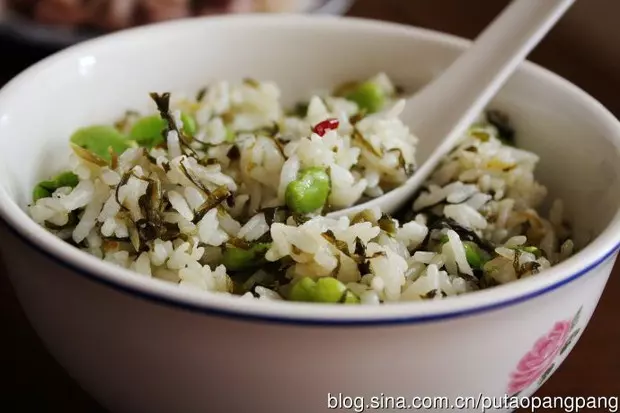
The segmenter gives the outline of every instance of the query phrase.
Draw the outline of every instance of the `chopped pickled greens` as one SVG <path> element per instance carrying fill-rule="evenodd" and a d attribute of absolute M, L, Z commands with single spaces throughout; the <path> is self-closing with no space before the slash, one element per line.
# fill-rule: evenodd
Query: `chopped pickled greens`
<path fill-rule="evenodd" d="M 352 135 L 353 139 L 354 139 L 358 142 L 367 150 L 380 159 L 383 155 L 383 153 L 375 148 L 364 136 L 360 131 L 355 128 Z"/>
<path fill-rule="evenodd" d="M 486 118 L 488 122 L 496 128 L 498 132 L 499 138 L 505 144 L 515 146 L 515 131 L 507 115 L 500 111 L 496 110 L 490 110 L 486 112 Z"/>
<path fill-rule="evenodd" d="M 490 134 L 488 132 L 481 130 L 478 129 L 480 128 L 470 128 L 469 134 L 474 137 L 478 139 L 482 142 L 488 142 L 491 138 Z"/>
<path fill-rule="evenodd" d="M 387 214 L 383 214 L 381 218 L 379 219 L 378 223 L 380 228 L 388 234 L 393 236 L 396 235 L 397 231 L 397 227 L 394 220 L 388 215 Z"/>
<path fill-rule="evenodd" d="M 253 88 L 258 88 L 262 85 L 261 84 L 258 80 L 251 78 L 244 78 L 243 81 L 244 84 Z"/>
<path fill-rule="evenodd" d="M 33 188 L 30 209 L 35 221 L 77 247 L 151 277 L 166 279 L 186 287 L 259 299 L 332 304 L 379 304 L 395 301 L 440 298 L 486 288 L 536 273 L 569 255 L 575 250 L 569 223 L 551 224 L 537 212 L 525 187 L 513 188 L 517 178 L 536 189 L 532 163 L 497 139 L 512 145 L 516 134 L 506 114 L 491 109 L 479 123 L 471 124 L 458 151 L 447 156 L 438 173 L 431 174 L 416 196 L 399 210 L 359 209 L 359 203 L 389 193 L 415 172 L 416 164 L 403 146 L 412 136 L 392 113 L 381 113 L 403 93 L 383 74 L 341 85 L 334 93 L 314 96 L 299 103 L 286 109 L 278 103 L 278 89 L 249 78 L 236 85 L 224 83 L 173 103 L 170 93 L 150 93 L 157 110 L 142 113 L 130 111 L 108 126 L 96 124 L 79 129 L 71 136 L 70 145 L 78 159 L 71 172 L 47 176 Z M 349 216 L 333 219 L 329 214 L 343 208 L 345 203 L 358 211 Z M 298 170 L 287 182 L 285 168 Z M 501 203 L 515 201 L 505 215 Z M 479 212 L 476 217 L 467 206 Z"/>
<path fill-rule="evenodd" d="M 351 225 L 366 222 L 374 223 L 375 221 L 375 217 L 373 213 L 369 210 L 365 210 L 367 209 L 361 211 L 352 217 L 351 221 Z"/>
<path fill-rule="evenodd" d="M 212 209 L 218 207 L 232 196 L 232 194 L 228 188 L 223 185 L 217 188 L 213 191 L 210 191 L 201 185 L 197 187 L 204 189 L 203 190 L 206 195 L 207 195 L 207 199 L 196 211 L 194 219 L 195 222 L 199 222 L 206 213 Z M 194 182 L 198 182 L 193 178 L 189 178 Z M 189 177 L 191 175 L 187 174 L 185 175 Z"/>
<path fill-rule="evenodd" d="M 150 93 L 150 96 L 156 105 L 160 116 L 165 122 L 166 127 L 164 133 L 167 137 L 168 132 L 173 131 L 177 133 L 180 144 L 194 156 L 198 157 L 195 151 L 190 144 L 193 136 L 188 136 L 184 128 L 179 128 L 170 110 L 170 93 L 168 92 L 162 94 L 154 93 Z"/>
<path fill-rule="evenodd" d="M 347 289 L 343 294 L 339 302 L 345 304 L 358 304 L 361 302 L 360 298 L 351 291 L 351 290 Z"/>
<path fill-rule="evenodd" d="M 478 246 L 475 242 L 469 241 L 462 241 L 467 261 L 472 268 L 476 270 L 482 270 L 484 266 L 490 259 L 490 254 L 485 251 Z M 449 237 L 445 234 L 440 237 L 439 242 L 440 244 L 444 244 L 449 241 Z"/>
<path fill-rule="evenodd" d="M 454 220 L 450 218 L 440 217 L 432 217 L 428 224 L 429 234 L 433 230 L 445 228 L 454 230 L 459 236 L 461 240 L 474 242 L 478 247 L 490 254 L 494 253 L 495 247 L 490 242 L 485 239 L 480 238 L 475 232 L 468 228 L 461 226 Z"/>
<path fill-rule="evenodd" d="M 241 286 L 241 287 L 244 292 L 251 291 L 257 286 L 263 286 L 267 288 L 273 288 L 277 285 L 275 275 L 271 272 L 259 270 L 247 279 Z"/>
<path fill-rule="evenodd" d="M 340 251 L 347 256 L 350 256 L 349 251 L 348 244 L 345 242 L 341 240 L 336 239 L 335 235 L 334 235 L 333 231 L 329 230 L 323 233 L 322 232 L 323 239 L 324 238 L 329 242 L 335 246 Z"/>
<path fill-rule="evenodd" d="M 200 89 L 199 90 L 196 95 L 196 100 L 197 102 L 201 102 L 204 98 L 206 95 L 208 91 L 208 87 L 204 87 Z"/>
<path fill-rule="evenodd" d="M 290 115 L 296 117 L 303 118 L 307 116 L 308 106 L 309 108 L 309 103 L 307 102 L 298 102 L 293 108 L 291 111 Z"/>

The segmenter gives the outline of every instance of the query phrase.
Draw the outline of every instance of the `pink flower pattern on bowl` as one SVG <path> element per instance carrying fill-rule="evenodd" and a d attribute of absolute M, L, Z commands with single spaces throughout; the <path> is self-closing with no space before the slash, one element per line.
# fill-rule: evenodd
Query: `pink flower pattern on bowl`
<path fill-rule="evenodd" d="M 511 374 L 508 389 L 508 394 L 514 395 L 526 389 L 540 379 L 540 385 L 551 374 L 555 366 L 554 362 L 560 353 L 564 353 L 581 329 L 575 328 L 581 312 L 581 307 L 573 319 L 558 321 L 546 335 L 538 339 L 531 350 L 524 356 L 520 360 L 515 371 Z"/>

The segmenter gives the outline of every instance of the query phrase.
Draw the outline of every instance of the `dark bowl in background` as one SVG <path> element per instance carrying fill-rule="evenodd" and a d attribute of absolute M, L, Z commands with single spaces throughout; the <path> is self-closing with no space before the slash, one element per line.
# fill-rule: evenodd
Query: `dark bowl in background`
<path fill-rule="evenodd" d="M 203 4 L 209 4 L 209 10 L 176 13 L 172 10 L 168 13 L 157 10 L 149 13 L 137 7 L 131 22 L 114 21 L 100 8 L 86 16 L 82 15 L 77 16 L 61 5 L 72 2 L 65 0 L 0 0 L 0 36 L 32 46 L 53 50 L 57 50 L 111 32 L 131 27 L 184 17 L 212 14 L 246 13 L 253 12 L 326 14 L 337 15 L 344 15 L 356 0 L 202 0 Z M 52 6 L 46 7 L 45 18 L 36 18 L 34 10 L 37 3 L 43 2 Z M 157 3 L 157 0 L 114 0 L 121 4 Z M 108 0 L 92 0 L 91 3 L 108 3 Z M 262 4 L 271 3 L 271 9 L 267 10 Z M 248 5 L 256 9 L 248 10 Z M 238 3 L 237 9 L 232 3 Z M 197 1 L 187 0 L 193 4 Z M 175 3 L 169 0 L 168 3 Z"/>

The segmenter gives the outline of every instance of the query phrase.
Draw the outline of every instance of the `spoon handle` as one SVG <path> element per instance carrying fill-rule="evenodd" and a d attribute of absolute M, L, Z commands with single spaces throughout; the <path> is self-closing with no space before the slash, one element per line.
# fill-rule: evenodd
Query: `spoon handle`
<path fill-rule="evenodd" d="M 480 34 L 471 48 L 464 53 L 442 74 L 408 102 L 408 111 L 412 131 L 428 144 L 419 148 L 418 158 L 426 161 L 419 172 L 424 175 L 436 166 L 437 161 L 451 150 L 455 142 L 475 119 L 502 86 L 515 69 L 572 4 L 575 0 L 515 0 Z"/>

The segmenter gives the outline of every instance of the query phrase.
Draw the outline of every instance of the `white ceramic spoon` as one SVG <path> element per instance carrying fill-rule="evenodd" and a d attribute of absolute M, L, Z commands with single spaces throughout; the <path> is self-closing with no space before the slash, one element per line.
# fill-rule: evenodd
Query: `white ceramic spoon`
<path fill-rule="evenodd" d="M 381 211 L 391 214 L 412 201 L 412 197 L 437 166 L 441 159 L 453 149 L 462 135 L 495 95 L 518 66 L 576 0 L 514 0 L 479 36 L 471 47 L 456 60 L 447 70 L 408 100 L 401 116 L 404 122 L 420 140 L 415 155 L 419 167 L 406 183 L 382 196 L 356 206 L 331 213 L 327 216 L 334 217 L 353 214 L 367 208 L 379 207 Z"/>

